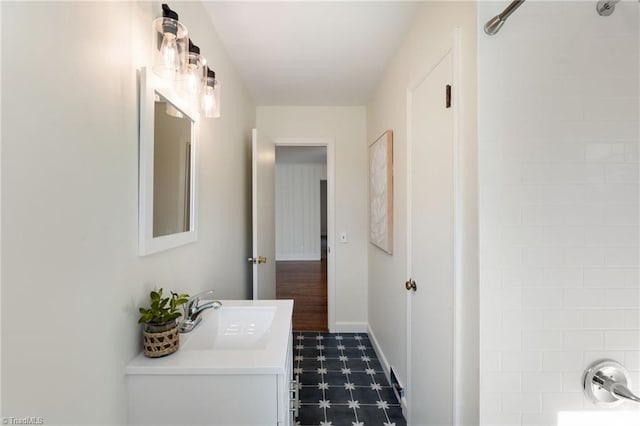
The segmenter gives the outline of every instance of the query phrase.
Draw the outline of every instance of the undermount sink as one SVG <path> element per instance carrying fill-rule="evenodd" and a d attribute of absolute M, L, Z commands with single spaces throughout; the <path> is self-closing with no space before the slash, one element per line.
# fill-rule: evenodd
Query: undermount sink
<path fill-rule="evenodd" d="M 223 303 L 222 307 L 208 312 L 207 318 L 192 331 L 193 335 L 188 336 L 181 348 L 182 351 L 206 350 L 225 350 L 262 349 L 266 347 L 271 330 L 276 311 L 276 306 L 227 306 Z"/>

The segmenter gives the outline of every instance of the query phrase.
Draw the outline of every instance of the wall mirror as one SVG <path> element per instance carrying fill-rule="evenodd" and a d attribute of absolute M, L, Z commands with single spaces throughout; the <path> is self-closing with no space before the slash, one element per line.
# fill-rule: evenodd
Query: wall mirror
<path fill-rule="evenodd" d="M 140 70 L 140 127 L 139 152 L 139 255 L 143 256 L 197 241 L 197 145 L 196 141 L 197 129 L 197 114 L 187 100 L 166 82 L 156 76 L 146 68 Z"/>

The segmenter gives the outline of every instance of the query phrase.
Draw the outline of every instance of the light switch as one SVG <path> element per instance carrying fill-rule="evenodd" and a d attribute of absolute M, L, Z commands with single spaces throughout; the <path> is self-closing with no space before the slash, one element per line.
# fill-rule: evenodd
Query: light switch
<path fill-rule="evenodd" d="M 339 235 L 339 241 L 342 243 L 347 243 L 348 241 L 348 237 L 346 232 L 341 232 Z"/>

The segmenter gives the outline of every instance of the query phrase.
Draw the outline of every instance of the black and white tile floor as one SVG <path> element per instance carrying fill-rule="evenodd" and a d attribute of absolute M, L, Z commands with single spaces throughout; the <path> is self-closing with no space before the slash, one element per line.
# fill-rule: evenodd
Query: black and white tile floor
<path fill-rule="evenodd" d="M 367 334 L 343 333 L 338 334 L 324 333 L 296 332 L 294 336 L 294 375 L 299 375 L 300 385 L 300 408 L 296 424 L 303 426 L 319 425 L 324 426 L 406 426 L 400 405 L 384 374 Z"/>

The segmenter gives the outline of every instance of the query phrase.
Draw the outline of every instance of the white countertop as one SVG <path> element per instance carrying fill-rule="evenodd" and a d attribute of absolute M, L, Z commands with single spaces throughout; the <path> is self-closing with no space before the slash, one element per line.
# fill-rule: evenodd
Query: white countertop
<path fill-rule="evenodd" d="M 201 350 L 183 350 L 183 346 L 188 347 L 187 342 L 200 331 L 208 331 L 205 322 L 217 313 L 215 309 L 207 309 L 201 313 L 203 320 L 191 333 L 180 334 L 180 350 L 170 355 L 159 358 L 148 358 L 141 353 L 126 366 L 126 375 L 195 375 L 218 374 L 265 374 L 284 373 L 288 354 L 288 345 L 291 334 L 291 326 L 293 306 L 293 300 L 222 300 L 222 309 L 226 307 L 275 307 L 276 311 L 264 348 L 254 349 L 222 350 L 213 348 Z"/>

